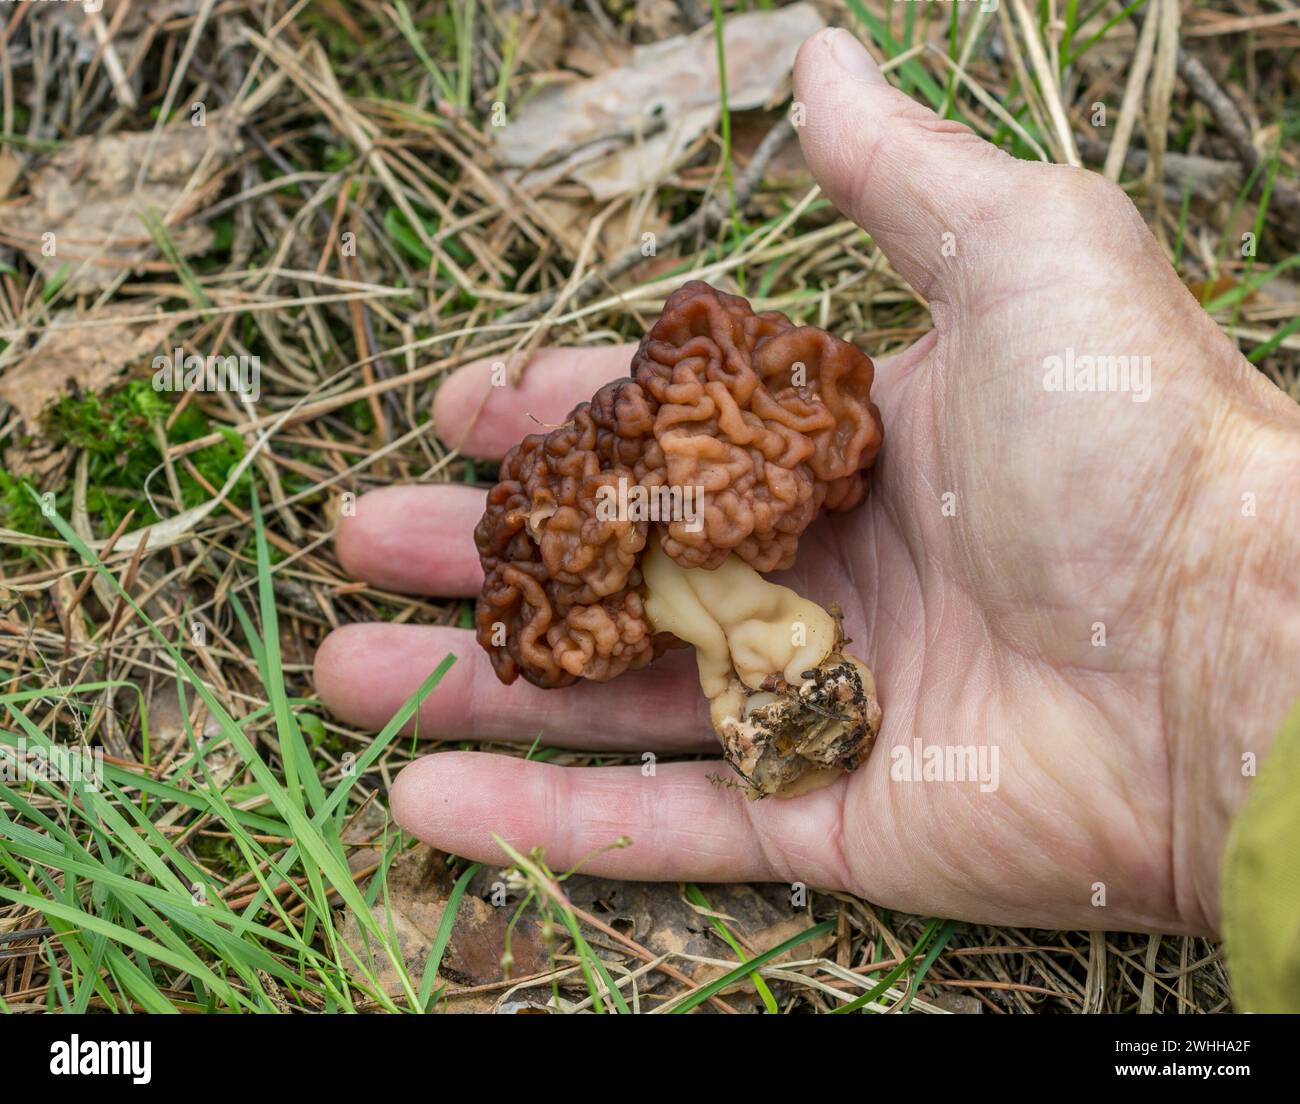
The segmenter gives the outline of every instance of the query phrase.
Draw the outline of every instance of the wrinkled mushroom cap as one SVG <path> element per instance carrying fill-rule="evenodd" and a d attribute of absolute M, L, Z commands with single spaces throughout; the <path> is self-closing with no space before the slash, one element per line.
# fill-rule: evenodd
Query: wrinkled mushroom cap
<path fill-rule="evenodd" d="M 661 529 L 664 552 L 683 568 L 717 569 L 732 552 L 760 573 L 791 566 L 800 536 L 821 509 L 846 510 L 860 503 L 882 436 L 879 414 L 870 397 L 874 365 L 859 349 L 815 327 L 798 327 L 778 311 L 755 314 L 747 301 L 694 280 L 675 292 L 634 356 L 629 377 L 611 382 L 573 410 L 564 426 L 528 436 L 506 456 L 475 535 L 486 578 L 476 611 L 477 636 L 503 683 L 520 675 L 542 687 L 563 686 L 581 677 L 601 682 L 647 664 L 678 641 L 668 633 L 655 633 L 646 616 L 640 559 L 653 530 Z M 702 488 L 700 523 L 612 518 L 598 508 L 602 486 L 615 494 L 622 479 L 626 488 Z"/>

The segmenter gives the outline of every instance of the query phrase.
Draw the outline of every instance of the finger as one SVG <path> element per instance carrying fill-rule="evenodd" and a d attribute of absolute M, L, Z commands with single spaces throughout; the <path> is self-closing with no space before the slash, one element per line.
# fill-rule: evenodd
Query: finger
<path fill-rule="evenodd" d="M 485 493 L 480 489 L 455 485 L 427 486 L 396 486 L 369 492 L 357 500 L 355 514 L 340 519 L 336 536 L 339 561 L 348 575 L 387 590 L 447 597 L 476 597 L 480 592 L 484 576 L 472 535 L 484 509 Z M 808 563 L 810 556 L 804 555 L 800 563 Z M 799 586 L 810 585 L 806 579 Z"/>
<path fill-rule="evenodd" d="M 357 500 L 355 514 L 340 519 L 336 535 L 336 546 L 341 565 L 349 575 L 387 590 L 452 597 L 476 596 L 482 587 L 483 574 L 472 533 L 484 510 L 485 494 L 481 489 L 458 485 L 430 486 L 394 486 L 367 493 Z"/>
<path fill-rule="evenodd" d="M 492 838 L 493 833 L 523 852 L 540 845 L 551 870 L 566 870 L 598 851 L 583 867 L 584 872 L 602 876 L 645 880 L 756 881 L 804 881 L 824 888 L 847 888 L 851 882 L 839 846 L 844 781 L 794 800 L 750 801 L 737 789 L 717 786 L 709 779 L 732 776 L 721 761 L 662 764 L 649 777 L 638 767 L 568 768 L 481 753 L 446 752 L 428 756 L 403 770 L 389 794 L 393 816 L 407 832 L 438 848 L 478 861 L 497 863 L 509 860 Z M 621 836 L 629 839 L 632 846 L 602 851 Z"/>
<path fill-rule="evenodd" d="M 504 358 L 479 360 L 461 367 L 440 385 L 434 400 L 434 420 L 438 433 L 445 442 L 471 456 L 498 460 L 527 434 L 540 432 L 564 422 L 575 405 L 589 399 L 605 382 L 628 375 L 635 344 L 572 349 L 544 348 L 533 355 L 517 384 L 511 386 Z"/>
<path fill-rule="evenodd" d="M 542 690 L 520 679 L 508 688 L 500 683 L 471 631 L 442 626 L 372 624 L 347 625 L 326 636 L 315 657 L 315 681 L 317 693 L 335 715 L 358 728 L 382 729 L 449 652 L 458 659 L 418 710 L 418 728 L 413 720 L 405 729 L 427 739 L 495 741 L 530 744 L 541 734 L 542 743 L 570 748 L 677 753 L 705 751 L 716 748 L 691 653 L 683 651 L 667 655 L 651 666 L 603 684 L 584 681 L 560 690 Z"/>
<path fill-rule="evenodd" d="M 947 282 L 960 280 L 960 270 L 943 251 L 946 233 L 964 257 L 976 252 L 981 229 L 1002 210 L 1014 210 L 1018 192 L 1015 160 L 955 121 L 945 120 L 888 83 L 868 53 L 848 31 L 829 28 L 809 38 L 800 49 L 795 66 L 795 96 L 806 112 L 799 133 L 803 155 L 819 184 L 838 208 L 873 236 L 902 276 L 928 300 L 956 294 Z"/>

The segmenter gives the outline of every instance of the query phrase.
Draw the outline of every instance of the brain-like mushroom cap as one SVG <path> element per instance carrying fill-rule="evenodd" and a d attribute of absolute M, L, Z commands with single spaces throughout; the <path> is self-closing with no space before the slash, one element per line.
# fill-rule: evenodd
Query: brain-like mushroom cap
<path fill-rule="evenodd" d="M 544 688 L 566 685 L 581 677 L 601 682 L 649 663 L 677 640 L 654 632 L 645 615 L 639 559 L 653 528 L 662 528 L 664 551 L 682 567 L 717 568 L 732 552 L 762 573 L 791 566 L 799 537 L 821 508 L 844 510 L 859 504 L 883 435 L 879 415 L 869 396 L 875 368 L 859 349 L 815 327 L 797 327 L 780 312 L 754 313 L 746 300 L 692 280 L 672 295 L 632 359 L 631 376 L 611 382 L 573 410 L 564 426 L 529 436 L 507 454 L 474 536 L 486 576 L 475 614 L 478 638 L 503 683 L 523 677 Z M 660 521 L 633 510 L 610 510 L 613 502 L 689 506 Z"/>

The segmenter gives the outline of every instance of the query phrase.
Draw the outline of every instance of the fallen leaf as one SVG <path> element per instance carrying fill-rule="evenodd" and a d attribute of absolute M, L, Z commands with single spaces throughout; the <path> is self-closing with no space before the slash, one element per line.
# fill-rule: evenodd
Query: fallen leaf
<path fill-rule="evenodd" d="M 3 455 L 4 468 L 12 475 L 24 477 L 40 490 L 47 490 L 60 484 L 63 470 L 72 462 L 73 451 L 65 446 L 55 446 L 47 442 L 37 441 L 24 441 L 19 444 L 6 448 Z"/>
<path fill-rule="evenodd" d="M 714 29 L 710 24 L 696 32 L 635 48 L 631 61 L 586 80 L 548 86 L 527 103 L 496 137 L 501 157 L 526 187 L 535 190 L 569 177 L 584 185 L 598 201 L 633 193 L 656 183 L 675 167 L 692 142 L 714 124 L 720 113 L 720 85 Z M 749 12 L 726 19 L 723 32 L 729 105 L 733 111 L 763 106 L 781 89 L 790 72 L 799 43 L 826 24 L 811 3 L 799 3 L 778 10 Z"/>
<path fill-rule="evenodd" d="M 1187 288 L 1198 301 L 1212 299 L 1235 289 L 1238 285 L 1238 281 L 1230 275 L 1220 275 L 1211 282 L 1200 280 L 1189 280 L 1185 281 Z M 1253 293 L 1245 297 L 1248 302 Z"/>
<path fill-rule="evenodd" d="M 690 29 L 676 0 L 636 0 L 634 18 L 634 25 L 639 41 L 660 41 L 671 36 L 680 35 Z"/>
<path fill-rule="evenodd" d="M 723 942 L 710 920 L 684 898 L 680 884 L 627 882 L 577 875 L 564 880 L 564 888 L 573 906 L 596 917 L 656 955 L 670 954 L 673 965 L 697 982 L 721 975 L 725 970 L 692 961 L 690 956 L 733 960 L 734 952 Z M 422 845 L 402 855 L 389 869 L 387 905 L 383 893 L 372 910 L 377 924 L 394 935 L 411 979 L 418 985 L 454 881 L 439 854 Z M 506 932 L 517 901 L 497 908 L 487 902 L 502 873 L 486 866 L 473 877 L 462 900 L 438 976 L 452 989 L 486 985 L 503 980 L 500 964 Z M 745 945 L 758 954 L 810 926 L 812 920 L 789 904 L 788 891 L 779 886 L 707 885 L 701 888 L 715 912 L 726 916 L 728 928 Z M 574 972 L 558 982 L 565 995 L 555 1007 L 550 982 L 462 995 L 450 1000 L 449 1012 L 564 1010 L 588 997 L 582 975 Z M 542 942 L 536 911 L 528 911 L 515 926 L 510 948 L 515 960 L 512 977 L 524 978 L 547 970 L 550 959 Z M 401 996 L 399 975 L 380 946 L 374 946 L 350 912 L 339 927 L 344 939 L 363 962 L 368 962 L 387 994 Z M 643 966 L 643 961 L 602 934 L 585 927 L 586 938 L 599 956 L 631 970 Z M 680 991 L 680 984 L 653 970 L 638 979 L 638 991 L 664 997 Z M 739 1009 L 758 1002 L 748 979 L 732 986 L 730 1002 Z M 829 943 L 830 938 L 801 946 L 795 953 L 801 958 L 819 955 Z M 360 980 L 365 971 L 352 969 Z M 563 934 L 559 951 L 566 950 Z"/>
<path fill-rule="evenodd" d="M 982 1014 L 983 1008 L 978 998 L 948 989 L 944 989 L 935 995 L 926 997 L 927 1002 L 953 1014 Z"/>
<path fill-rule="evenodd" d="M 207 114 L 205 126 L 191 126 L 188 116 L 155 135 L 149 131 L 83 137 L 72 142 L 29 171 L 30 203 L 22 212 L 22 229 L 11 225 L 4 238 L 20 248 L 48 281 L 65 270 L 70 291 L 97 291 L 109 286 L 125 270 L 145 268 L 165 272 L 172 268 L 165 260 L 148 261 L 156 246 L 142 219 L 153 213 L 165 221 L 181 255 L 199 254 L 210 247 L 214 233 L 208 226 L 184 222 L 218 186 L 242 145 L 230 116 L 214 110 Z"/>
<path fill-rule="evenodd" d="M 191 691 L 187 691 L 187 703 L 189 707 L 189 729 L 182 712 L 175 682 L 161 679 L 148 699 L 147 711 L 150 739 L 153 748 L 170 748 L 173 744 L 188 740 L 190 728 L 199 740 L 206 741 L 219 736 L 223 730 L 216 719 L 209 716 L 206 705 Z"/>
<path fill-rule="evenodd" d="M 387 895 L 381 893 L 371 912 L 380 928 L 395 938 L 410 980 L 418 987 L 454 882 L 440 854 L 422 845 L 398 857 L 389 868 Z M 515 910 L 511 906 L 495 907 L 469 891 L 460 900 L 456 921 L 439 969 L 439 982 L 451 987 L 484 985 L 504 980 L 500 960 L 505 948 L 506 931 Z M 398 971 L 382 946 L 363 930 L 355 914 L 346 911 L 339 932 L 361 961 L 370 965 L 383 991 L 397 998 L 404 993 Z M 511 976 L 524 977 L 546 970 L 549 958 L 541 940 L 539 926 L 531 915 L 525 915 L 514 928 L 510 946 L 515 962 Z M 365 971 L 348 960 L 349 968 L 360 981 L 365 977 Z"/>
<path fill-rule="evenodd" d="M 590 77 L 603 73 L 612 67 L 627 63 L 632 58 L 632 49 L 625 40 L 609 35 L 603 26 L 589 11 L 573 11 L 568 14 L 566 44 L 562 59 L 564 68 Z"/>
<path fill-rule="evenodd" d="M 23 166 L 22 158 L 10 146 L 0 147 L 0 200 L 5 199 L 9 194 L 14 184 L 21 174 Z"/>
<path fill-rule="evenodd" d="M 549 70 L 559 63 L 568 40 L 568 21 L 572 14 L 568 9 L 554 5 L 546 5 L 531 13 L 520 12 L 519 36 L 523 44 L 519 60 L 526 63 L 535 70 Z"/>
<path fill-rule="evenodd" d="M 747 936 L 742 944 L 746 949 L 746 957 L 753 957 L 773 948 L 813 926 L 813 920 L 803 911 L 761 929 Z M 834 941 L 834 933 L 827 933 L 807 941 L 769 961 L 768 965 L 778 966 L 790 961 L 820 957 Z M 707 965 L 702 965 L 692 978 L 696 983 L 707 984 L 735 968 Z M 753 989 L 753 982 L 746 978 L 722 989 L 724 995 Z M 719 940 L 713 953 L 713 957 L 732 958 L 735 954 Z M 729 923 L 734 935 L 745 934 Z"/>
<path fill-rule="evenodd" d="M 627 935 L 653 953 L 731 959 L 735 954 L 715 930 L 711 919 L 685 899 L 680 884 L 620 882 L 596 878 L 572 878 L 564 884 L 572 902 Z M 722 916 L 731 933 L 744 943 L 753 943 L 759 951 L 767 948 L 756 943 L 793 923 L 801 930 L 811 923 L 788 903 L 788 892 L 780 887 L 737 885 L 701 885 L 701 889 L 714 912 Z M 671 963 L 694 980 L 715 969 L 677 956 Z M 662 974 L 647 975 L 643 988 L 652 990 L 667 980 Z M 722 969 L 708 976 L 720 976 Z"/>
<path fill-rule="evenodd" d="M 0 397 L 18 411 L 29 434 L 38 435 L 41 413 L 71 387 L 80 392 L 103 390 L 126 368 L 146 358 L 165 341 L 171 329 L 167 319 L 142 323 L 113 320 L 141 315 L 140 309 L 130 304 L 115 304 L 85 315 L 66 310 L 56 317 L 31 350 L 24 354 L 0 376 Z"/>
<path fill-rule="evenodd" d="M 643 244 L 645 233 L 659 234 L 667 229 L 668 223 L 655 207 L 642 212 L 636 205 L 620 205 L 601 225 L 596 237 L 596 253 L 599 258 L 607 260 L 621 254 L 629 247 Z M 535 203 L 546 214 L 549 225 L 563 240 L 570 253 L 576 255 L 581 249 L 584 238 L 601 210 L 601 206 L 591 200 L 565 197 L 541 197 Z M 671 266 L 680 263 L 680 257 L 666 256 L 666 263 Z M 657 255 L 649 255 L 646 260 L 657 260 Z"/>
<path fill-rule="evenodd" d="M 797 141 L 787 141 L 769 161 L 763 175 L 764 182 L 768 187 L 806 191 L 815 183 L 802 154 L 801 144 Z M 737 113 L 732 122 L 732 147 L 738 173 L 747 165 L 778 119 L 773 114 L 762 112 Z"/>

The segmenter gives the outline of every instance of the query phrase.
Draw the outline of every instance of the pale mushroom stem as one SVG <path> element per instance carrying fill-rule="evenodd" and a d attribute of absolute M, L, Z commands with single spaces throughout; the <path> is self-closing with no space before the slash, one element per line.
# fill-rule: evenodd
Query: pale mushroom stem
<path fill-rule="evenodd" d="M 865 758 L 878 730 L 881 716 L 871 672 L 860 660 L 841 651 L 843 637 L 838 617 L 788 588 L 768 581 L 733 554 L 717 570 L 682 568 L 664 553 L 657 538 L 650 540 L 641 564 L 646 587 L 646 614 L 655 630 L 669 632 L 695 646 L 701 686 L 710 703 L 711 720 L 730 763 L 745 779 L 755 796 L 795 796 L 829 783 Z"/>

